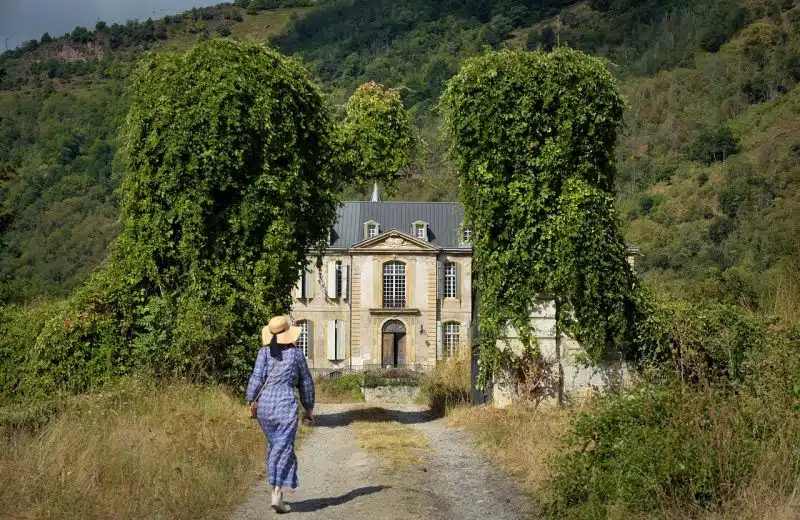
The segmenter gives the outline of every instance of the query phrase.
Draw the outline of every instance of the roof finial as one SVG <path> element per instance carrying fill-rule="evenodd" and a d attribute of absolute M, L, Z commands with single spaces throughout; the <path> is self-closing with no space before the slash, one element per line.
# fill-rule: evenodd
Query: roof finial
<path fill-rule="evenodd" d="M 374 185 L 373 190 L 370 201 L 373 202 L 380 202 L 381 200 L 378 182 L 375 182 Z"/>

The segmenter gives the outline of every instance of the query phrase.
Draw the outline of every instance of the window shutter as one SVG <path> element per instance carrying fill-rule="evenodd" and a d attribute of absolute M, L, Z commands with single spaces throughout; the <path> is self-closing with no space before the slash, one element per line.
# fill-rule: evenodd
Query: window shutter
<path fill-rule="evenodd" d="M 328 322 L 327 331 L 327 358 L 330 360 L 336 360 L 336 334 L 337 330 L 336 324 L 336 320 L 332 320 Z"/>
<path fill-rule="evenodd" d="M 314 269 L 307 269 L 305 273 L 304 288 L 304 294 L 305 298 L 309 299 L 313 298 L 314 276 Z"/>
<path fill-rule="evenodd" d="M 327 287 L 327 294 L 328 298 L 333 299 L 337 298 L 336 291 L 336 262 L 331 260 L 328 264 L 328 270 L 326 283 Z"/>
<path fill-rule="evenodd" d="M 364 240 L 368 239 L 369 238 L 368 231 L 369 226 L 368 223 L 365 222 L 363 225 L 363 236 Z"/>
<path fill-rule="evenodd" d="M 462 287 L 461 278 L 461 265 L 457 262 L 453 262 L 455 274 L 455 298 L 461 298 L 461 285 Z"/>
<path fill-rule="evenodd" d="M 314 336 L 313 323 L 310 319 L 306 321 L 307 327 L 307 358 L 312 359 L 314 358 Z"/>
<path fill-rule="evenodd" d="M 349 285 L 350 265 L 342 265 L 342 298 L 349 299 Z"/>
<path fill-rule="evenodd" d="M 336 343 L 336 360 L 345 360 L 345 322 L 341 320 L 337 320 L 336 335 L 337 338 Z"/>
<path fill-rule="evenodd" d="M 299 272 L 299 278 L 297 283 L 293 289 L 293 297 L 299 299 L 303 297 L 303 271 L 302 268 Z"/>
<path fill-rule="evenodd" d="M 443 340 L 443 325 L 441 321 L 436 321 L 436 357 L 437 361 L 442 359 Z"/>
<path fill-rule="evenodd" d="M 444 265 L 442 261 L 437 261 L 437 299 L 444 299 Z"/>

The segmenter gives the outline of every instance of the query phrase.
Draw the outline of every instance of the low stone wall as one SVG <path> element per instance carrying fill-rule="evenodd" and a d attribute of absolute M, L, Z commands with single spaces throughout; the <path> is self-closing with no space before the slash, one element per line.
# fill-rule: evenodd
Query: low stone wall
<path fill-rule="evenodd" d="M 419 394 L 419 386 L 382 386 L 371 388 L 362 387 L 362 391 L 366 403 L 379 404 L 413 404 L 416 400 Z"/>

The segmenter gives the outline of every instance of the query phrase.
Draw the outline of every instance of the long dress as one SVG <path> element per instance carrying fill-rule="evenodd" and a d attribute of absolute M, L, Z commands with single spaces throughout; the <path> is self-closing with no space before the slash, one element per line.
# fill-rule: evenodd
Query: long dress
<path fill-rule="evenodd" d="M 294 444 L 299 422 L 297 400 L 293 389 L 298 388 L 300 401 L 305 410 L 313 410 L 315 398 L 315 389 L 304 355 L 299 348 L 281 348 L 279 359 L 272 357 L 269 348 L 262 348 L 259 352 L 247 389 L 247 402 L 253 401 L 261 388 L 269 372 L 267 384 L 259 399 L 257 410 L 257 419 L 267 439 L 267 454 L 266 467 L 270 485 L 294 488 L 298 487 L 297 460 L 294 450 Z"/>

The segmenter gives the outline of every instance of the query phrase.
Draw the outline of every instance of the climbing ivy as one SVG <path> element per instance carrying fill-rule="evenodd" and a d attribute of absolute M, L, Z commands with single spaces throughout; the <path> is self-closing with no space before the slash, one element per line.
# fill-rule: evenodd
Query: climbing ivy
<path fill-rule="evenodd" d="M 637 295 L 613 204 L 614 169 L 612 155 L 623 113 L 623 97 L 603 61 L 561 46 L 551 53 L 502 50 L 469 60 L 448 84 L 440 103 L 444 117 L 443 124 L 451 158 L 457 169 L 468 225 L 471 229 L 480 301 L 479 335 L 482 385 L 497 368 L 516 359 L 501 341 L 509 324 L 519 331 L 525 347 L 534 348 L 536 343 L 529 317 L 537 301 L 550 294 L 556 298 L 556 327 L 579 340 L 589 361 L 599 362 L 610 347 L 631 351 L 636 349 Z"/>
<path fill-rule="evenodd" d="M 37 340 L 34 365 L 58 387 L 77 390 L 132 369 L 147 370 L 158 376 L 187 375 L 241 384 L 255 354 L 260 328 L 272 314 L 289 311 L 290 292 L 309 253 L 327 243 L 344 186 L 372 179 L 388 181 L 407 155 L 410 130 L 395 92 L 371 86 L 356 93 L 344 125 L 338 127 L 321 93 L 298 63 L 264 46 L 213 38 L 182 54 L 163 53 L 147 55 L 134 74 L 130 91 L 130 110 L 122 137 L 126 174 L 120 190 L 122 232 L 107 263 L 55 318 L 50 320 Z M 351 149 L 369 151 L 370 162 L 355 163 Z M 367 119 L 384 117 L 391 112 L 391 128 Z M 373 132 L 352 132 L 353 128 L 373 128 Z"/>

